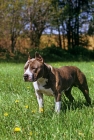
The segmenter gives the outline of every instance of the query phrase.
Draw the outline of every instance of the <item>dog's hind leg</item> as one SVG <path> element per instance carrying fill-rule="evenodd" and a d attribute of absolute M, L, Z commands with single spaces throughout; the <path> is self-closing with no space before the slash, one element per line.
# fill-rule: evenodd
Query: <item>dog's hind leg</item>
<path fill-rule="evenodd" d="M 69 100 L 71 102 L 75 101 L 74 100 L 74 97 L 72 96 L 71 91 L 72 88 L 67 89 L 69 90 L 64 91 L 64 92 L 66 96 Z"/>
<path fill-rule="evenodd" d="M 82 92 L 85 97 L 86 100 L 88 104 L 91 104 L 91 100 L 89 96 L 89 90 L 86 78 L 84 74 L 80 71 L 77 71 L 77 80 L 76 84 L 77 86 Z"/>
<path fill-rule="evenodd" d="M 83 85 L 81 85 L 78 87 L 82 92 L 85 97 L 86 100 L 88 104 L 91 104 L 91 98 L 89 96 L 89 90 L 87 84 Z"/>

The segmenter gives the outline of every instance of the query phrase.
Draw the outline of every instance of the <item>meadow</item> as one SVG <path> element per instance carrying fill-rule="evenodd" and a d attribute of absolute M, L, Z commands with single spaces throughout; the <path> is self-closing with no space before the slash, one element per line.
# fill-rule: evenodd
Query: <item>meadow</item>
<path fill-rule="evenodd" d="M 68 101 L 64 95 L 62 95 L 62 109 L 59 115 L 54 112 L 54 99 L 53 97 L 49 97 L 44 95 L 44 113 L 39 113 L 38 110 L 38 106 L 34 91 L 32 84 L 33 83 L 28 83 L 23 81 L 23 69 L 24 65 L 23 63 L 19 64 L 15 63 L 0 63 L 0 140 L 93 140 L 94 138 L 94 62 L 58 62 L 56 63 L 49 63 L 55 67 L 58 67 L 66 65 L 74 65 L 80 68 L 85 74 L 87 78 L 89 88 L 90 92 L 90 96 L 92 100 L 92 106 L 88 106 L 84 103 L 86 103 L 85 99 L 83 95 L 80 91 L 79 89 L 75 88 L 72 89 L 72 93 L 76 101 L 72 104 Z"/>

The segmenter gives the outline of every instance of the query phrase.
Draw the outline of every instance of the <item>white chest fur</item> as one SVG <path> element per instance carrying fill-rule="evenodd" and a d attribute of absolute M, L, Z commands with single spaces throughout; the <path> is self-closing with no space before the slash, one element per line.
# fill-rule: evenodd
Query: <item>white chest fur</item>
<path fill-rule="evenodd" d="M 38 79 L 38 81 L 34 82 L 33 81 L 33 85 L 34 87 L 36 92 L 45 94 L 49 96 L 54 96 L 53 92 L 51 88 L 47 89 L 43 86 L 45 86 L 47 81 L 49 80 L 45 78 L 42 78 Z"/>

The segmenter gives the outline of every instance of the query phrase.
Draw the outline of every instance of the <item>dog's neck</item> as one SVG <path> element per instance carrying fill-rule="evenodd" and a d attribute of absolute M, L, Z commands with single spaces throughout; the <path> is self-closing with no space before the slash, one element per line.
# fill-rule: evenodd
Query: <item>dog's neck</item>
<path fill-rule="evenodd" d="M 48 79 L 49 77 L 49 71 L 51 71 L 51 68 L 46 65 L 46 63 L 44 63 L 44 72 L 43 77 Z"/>

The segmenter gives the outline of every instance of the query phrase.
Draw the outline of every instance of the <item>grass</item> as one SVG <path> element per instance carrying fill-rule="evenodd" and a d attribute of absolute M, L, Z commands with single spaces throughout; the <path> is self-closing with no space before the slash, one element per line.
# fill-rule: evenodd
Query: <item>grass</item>
<path fill-rule="evenodd" d="M 54 101 L 53 97 L 49 97 L 44 95 L 45 109 L 44 113 L 38 113 L 38 107 L 35 95 L 34 94 L 34 90 L 31 83 L 25 83 L 23 80 L 23 68 L 24 64 L 6 63 L 0 63 L 0 140 L 93 140 L 94 138 L 94 93 L 93 95 L 94 89 L 94 63 L 92 62 L 75 62 L 67 63 L 63 62 L 57 63 L 50 63 L 55 67 L 59 67 L 63 65 L 74 65 L 79 67 L 85 74 L 87 78 L 88 84 L 89 85 L 90 95 L 92 99 L 92 104 L 89 108 L 85 104 L 85 100 L 82 94 L 77 88 L 73 88 L 73 90 L 72 91 L 76 101 L 71 105 L 67 99 L 63 96 L 62 97 L 62 110 L 60 114 L 56 114 L 54 111 Z"/>

